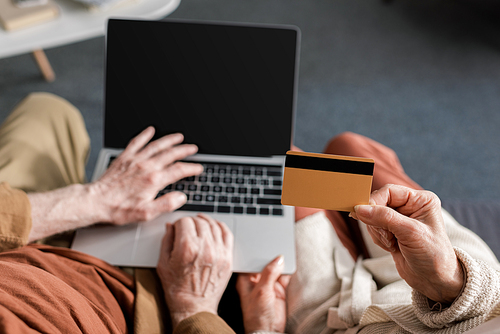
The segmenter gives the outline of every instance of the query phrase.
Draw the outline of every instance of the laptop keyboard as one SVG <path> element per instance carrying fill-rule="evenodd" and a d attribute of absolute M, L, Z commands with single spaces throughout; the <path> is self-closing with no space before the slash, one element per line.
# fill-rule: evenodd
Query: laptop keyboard
<path fill-rule="evenodd" d="M 186 204 L 179 210 L 214 213 L 229 213 L 240 214 L 282 216 L 283 212 L 281 201 L 282 171 L 280 167 L 275 166 L 231 164 L 212 164 L 203 163 L 205 171 L 200 175 L 186 178 L 168 186 L 159 192 L 158 197 L 171 191 L 182 191 L 187 195 L 188 199 Z"/>
<path fill-rule="evenodd" d="M 282 170 L 279 166 L 224 163 L 220 164 L 208 163 L 201 163 L 204 167 L 204 172 L 199 175 L 186 178 L 167 186 L 158 193 L 157 198 L 171 191 L 181 191 L 187 195 L 187 203 L 178 210 L 212 213 L 227 213 L 272 216 L 283 216 L 283 208 L 281 204 Z M 108 166 L 116 158 L 111 156 Z"/>

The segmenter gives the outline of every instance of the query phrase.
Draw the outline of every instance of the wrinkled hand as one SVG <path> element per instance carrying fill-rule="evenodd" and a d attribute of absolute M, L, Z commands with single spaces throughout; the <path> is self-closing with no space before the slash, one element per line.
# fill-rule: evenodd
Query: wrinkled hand
<path fill-rule="evenodd" d="M 171 192 L 155 199 L 157 193 L 167 185 L 189 176 L 200 174 L 203 170 L 202 165 L 190 163 L 176 162 L 197 152 L 197 146 L 187 144 L 179 145 L 183 140 L 182 134 L 174 134 L 168 135 L 148 144 L 154 134 L 154 128 L 148 127 L 131 141 L 121 155 L 116 158 L 108 169 L 96 183 L 92 184 L 92 191 L 96 194 L 103 212 L 102 222 L 108 222 L 120 225 L 131 222 L 146 221 L 154 218 L 162 213 L 173 211 L 183 205 L 186 201 L 186 195 L 180 192 Z"/>
<path fill-rule="evenodd" d="M 375 243 L 392 254 L 399 274 L 409 285 L 435 302 L 451 303 L 460 293 L 464 280 L 464 273 L 445 230 L 441 209 L 441 202 L 436 195 L 428 191 L 415 190 L 397 185 L 386 185 L 377 191 L 373 192 L 370 199 L 371 205 L 360 205 L 355 207 L 354 217 L 365 223 L 372 238 Z"/>
<path fill-rule="evenodd" d="M 200 312 L 208 312 L 217 314 L 217 308 L 223 293 L 231 276 L 233 244 L 233 236 L 230 230 L 224 223 L 218 222 L 208 216 L 200 214 L 196 217 L 184 217 L 173 224 L 167 224 L 167 232 L 163 239 L 160 257 L 157 268 L 157 272 L 161 280 L 172 321 L 173 329 L 184 319 Z"/>
<path fill-rule="evenodd" d="M 286 289 L 290 280 L 290 276 L 281 274 L 284 267 L 284 261 L 283 256 L 279 256 L 268 264 L 260 274 L 240 274 L 237 280 L 236 287 L 240 297 L 243 316 L 244 325 L 246 333 L 260 330 L 265 331 L 284 332 L 286 323 Z"/>

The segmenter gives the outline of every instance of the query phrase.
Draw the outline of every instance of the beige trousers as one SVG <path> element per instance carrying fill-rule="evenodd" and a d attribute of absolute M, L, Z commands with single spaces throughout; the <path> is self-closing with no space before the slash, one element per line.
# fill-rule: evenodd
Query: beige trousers
<path fill-rule="evenodd" d="M 74 106 L 64 99 L 49 93 L 33 93 L 24 99 L 5 120 L 0 128 L 0 182 L 7 182 L 14 188 L 22 189 L 27 192 L 41 192 L 63 187 L 70 184 L 85 182 L 85 165 L 89 154 L 90 142 L 82 116 Z"/>
<path fill-rule="evenodd" d="M 81 114 L 74 106 L 64 99 L 49 93 L 33 93 L 20 102 L 0 127 L 0 182 L 7 182 L 14 188 L 22 189 L 27 192 L 41 192 L 59 188 L 73 183 L 85 183 L 85 166 L 89 152 L 90 140 Z M 164 312 L 165 308 L 161 286 L 154 270 L 143 270 L 135 270 L 136 286 L 136 293 L 134 323 L 134 333 L 163 333 L 164 321 L 168 324 L 169 319 L 168 313 Z M 58 246 L 69 246 L 65 235 L 52 237 L 44 242 Z"/>

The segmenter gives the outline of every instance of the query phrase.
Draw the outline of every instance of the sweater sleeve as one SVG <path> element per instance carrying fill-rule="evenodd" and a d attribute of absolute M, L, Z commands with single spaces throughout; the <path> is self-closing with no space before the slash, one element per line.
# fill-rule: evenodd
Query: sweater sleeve
<path fill-rule="evenodd" d="M 31 219 L 31 207 L 27 194 L 20 190 L 13 189 L 6 183 L 0 183 L 0 252 L 20 247 L 27 244 L 32 222 Z"/>
<path fill-rule="evenodd" d="M 500 301 L 500 272 L 494 269 L 488 264 L 483 261 L 475 259 L 459 248 L 455 247 L 455 251 L 465 270 L 466 278 L 466 283 L 462 293 L 449 307 L 442 310 L 431 307 L 428 298 L 422 294 L 414 290 L 413 293 L 413 303 L 416 314 L 420 321 L 429 327 L 434 328 L 442 328 L 451 326 L 455 323 L 475 318 L 477 318 L 476 325 L 485 321 L 493 314 L 498 312 L 498 308 Z"/>
<path fill-rule="evenodd" d="M 235 332 L 225 323 L 223 319 L 216 315 L 208 312 L 200 312 L 182 321 L 178 324 L 174 330 L 173 334 L 235 334 Z"/>

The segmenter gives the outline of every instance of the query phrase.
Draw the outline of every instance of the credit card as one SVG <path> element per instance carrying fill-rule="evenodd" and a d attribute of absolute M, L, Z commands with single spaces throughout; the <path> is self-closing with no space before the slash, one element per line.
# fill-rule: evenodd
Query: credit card
<path fill-rule="evenodd" d="M 292 151 L 287 151 L 286 156 L 281 201 L 283 205 L 306 207 L 352 212 L 355 205 L 368 204 L 371 192 L 374 164 L 374 159 Z"/>

